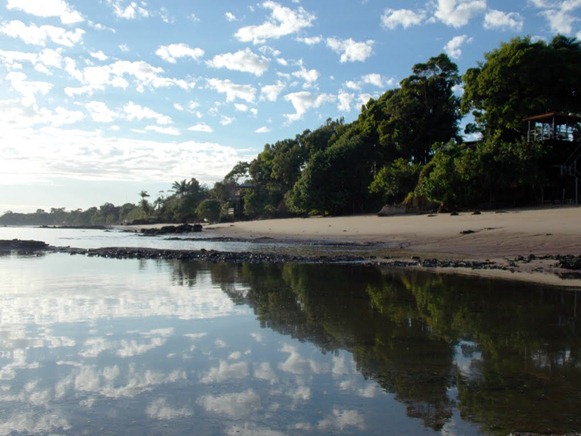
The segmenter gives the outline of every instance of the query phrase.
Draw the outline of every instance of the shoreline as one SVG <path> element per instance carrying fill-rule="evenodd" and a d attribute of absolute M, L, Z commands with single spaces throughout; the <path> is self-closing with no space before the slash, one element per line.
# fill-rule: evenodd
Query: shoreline
<path fill-rule="evenodd" d="M 380 266 L 416 269 L 561 286 L 581 288 L 581 206 L 537 209 L 519 209 L 493 212 L 449 214 L 380 216 L 374 215 L 277 219 L 204 225 L 202 232 L 196 234 L 195 240 L 217 240 L 278 243 L 288 248 L 275 252 L 224 252 L 200 250 L 196 251 L 117 247 L 88 250 L 64 247 L 51 247 L 47 250 L 114 258 L 177 258 L 206 260 L 212 262 L 271 262 L 362 263 Z M 115 230 L 139 233 L 145 229 L 159 229 L 170 224 L 112 226 Z"/>
<path fill-rule="evenodd" d="M 476 213 L 464 212 L 457 214 L 399 215 L 380 217 L 376 215 L 274 219 L 204 225 L 202 237 L 260 242 L 265 241 L 295 244 L 334 244 L 345 247 L 345 252 L 350 252 L 349 247 L 364 248 L 368 255 L 383 259 L 388 263 L 413 268 L 424 268 L 421 264 L 427 261 L 427 269 L 447 272 L 548 284 L 552 285 L 581 287 L 581 271 L 561 268 L 557 259 L 564 256 L 581 256 L 581 207 L 576 205 L 533 209 L 514 209 Z M 496 265 L 492 268 L 462 268 L 462 262 Z M 443 267 L 442 264 L 454 264 L 454 267 Z"/>

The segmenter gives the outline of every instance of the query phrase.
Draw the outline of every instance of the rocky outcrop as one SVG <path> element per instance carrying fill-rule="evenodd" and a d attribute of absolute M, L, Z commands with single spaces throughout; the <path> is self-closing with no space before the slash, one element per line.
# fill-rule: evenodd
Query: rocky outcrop
<path fill-rule="evenodd" d="M 170 234 L 179 234 L 197 232 L 202 232 L 202 224 L 192 224 L 194 225 L 186 224 L 182 224 L 180 225 L 170 225 L 157 228 L 142 228 L 140 231 L 141 234 L 148 236 L 154 236 Z"/>
<path fill-rule="evenodd" d="M 44 242 L 40 241 L 30 240 L 24 240 L 14 239 L 12 240 L 0 240 L 0 251 L 14 251 L 30 253 L 31 252 L 44 251 L 48 250 L 50 246 Z"/>

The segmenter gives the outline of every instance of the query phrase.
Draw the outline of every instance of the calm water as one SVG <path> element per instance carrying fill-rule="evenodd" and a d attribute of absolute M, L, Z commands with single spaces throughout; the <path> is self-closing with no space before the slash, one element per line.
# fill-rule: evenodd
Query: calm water
<path fill-rule="evenodd" d="M 15 239 L 43 241 L 54 246 L 82 248 L 117 247 L 141 247 L 169 249 L 201 250 L 199 249 L 226 251 L 271 252 L 283 251 L 290 254 L 294 254 L 298 251 L 303 254 L 305 247 L 297 249 L 294 244 L 281 244 L 264 238 L 258 242 L 254 241 L 232 241 L 222 240 L 209 229 L 202 232 L 179 235 L 151 236 L 143 236 L 137 233 L 118 230 L 82 229 L 68 229 L 29 227 L 9 227 L 0 227 L 0 239 L 10 240 Z M 345 246 L 324 244 L 310 243 L 307 248 L 315 254 L 323 252 L 328 254 L 344 252 Z M 370 249 L 365 245 L 360 246 L 349 244 L 349 251 L 364 253 Z M 375 245 L 374 250 L 381 248 Z"/>
<path fill-rule="evenodd" d="M 507 434 L 511 432 L 567 433 L 581 430 L 581 339 L 576 317 L 581 309 L 581 292 L 497 281 L 357 266 L 285 265 L 229 265 L 194 262 L 117 260 L 55 254 L 32 257 L 12 255 L 0 256 L 0 434 L 210 434 L 214 435 L 409 434 Z"/>

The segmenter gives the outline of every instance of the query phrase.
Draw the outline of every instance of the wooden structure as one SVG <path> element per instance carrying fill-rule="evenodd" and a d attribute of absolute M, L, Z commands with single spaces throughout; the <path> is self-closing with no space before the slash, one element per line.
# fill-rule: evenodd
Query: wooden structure
<path fill-rule="evenodd" d="M 581 139 L 581 116 L 572 114 L 568 114 L 556 112 L 552 112 L 534 116 L 524 119 L 528 123 L 527 138 L 529 142 L 539 141 L 538 142 L 554 140 L 556 141 L 577 142 Z"/>
<path fill-rule="evenodd" d="M 581 116 L 556 112 L 552 112 L 531 117 L 524 119 L 528 123 L 527 138 L 527 142 L 557 142 L 574 143 L 578 144 L 577 146 L 564 162 L 558 166 L 562 177 L 567 176 L 574 177 L 575 181 L 575 204 L 579 204 L 579 183 L 581 180 Z"/>

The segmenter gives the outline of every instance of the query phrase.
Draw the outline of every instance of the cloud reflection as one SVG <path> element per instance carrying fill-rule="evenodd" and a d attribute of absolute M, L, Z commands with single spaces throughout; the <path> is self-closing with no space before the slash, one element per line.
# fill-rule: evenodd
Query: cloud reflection
<path fill-rule="evenodd" d="M 162 420 L 172 420 L 174 419 L 188 417 L 193 415 L 193 411 L 186 408 L 179 408 L 171 407 L 168 403 L 166 399 L 161 398 L 156 400 L 149 404 L 146 410 L 147 416 L 153 419 Z"/>
<path fill-rule="evenodd" d="M 219 366 L 211 369 L 199 380 L 203 383 L 220 383 L 232 379 L 241 379 L 246 377 L 250 374 L 247 362 L 237 362 L 230 364 L 224 361 L 220 361 Z"/>
<path fill-rule="evenodd" d="M 201 397 L 198 402 L 206 411 L 236 419 L 240 419 L 250 414 L 255 410 L 259 408 L 261 404 L 260 396 L 252 389 L 249 389 L 239 393 L 231 393 L 219 395 L 209 395 Z"/>

